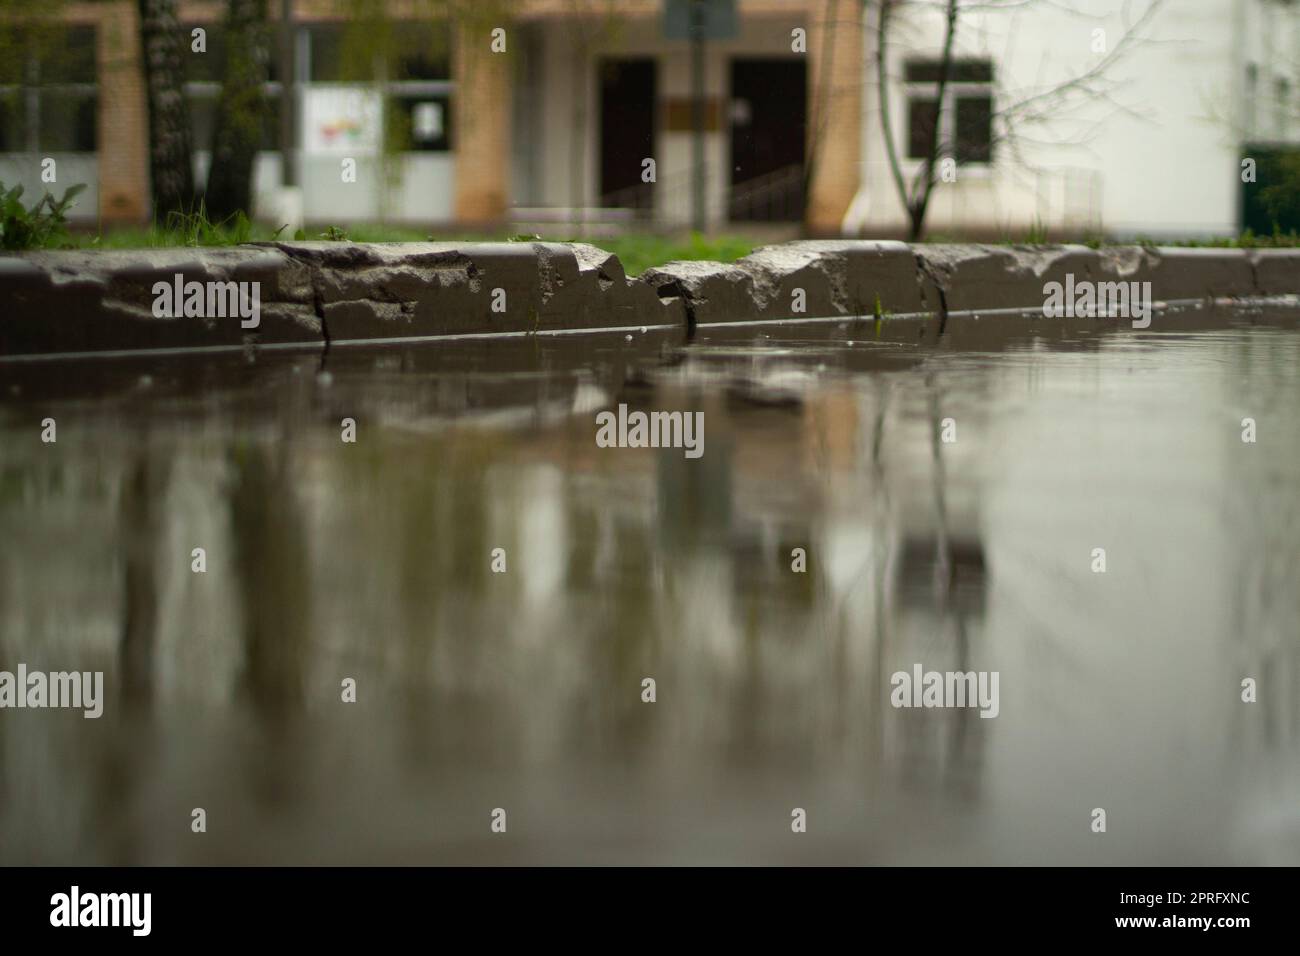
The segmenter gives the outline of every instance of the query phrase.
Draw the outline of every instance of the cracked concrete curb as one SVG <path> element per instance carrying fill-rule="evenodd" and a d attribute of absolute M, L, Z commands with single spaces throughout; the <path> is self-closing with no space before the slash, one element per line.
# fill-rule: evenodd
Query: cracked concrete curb
<path fill-rule="evenodd" d="M 912 251 L 905 243 L 889 241 L 801 241 L 760 248 L 731 266 L 709 262 L 674 262 L 647 271 L 640 277 L 661 293 L 683 296 L 693 324 L 849 315 L 872 315 L 877 308 L 899 313 L 931 312 L 941 307 L 935 287 L 918 272 Z"/>
<path fill-rule="evenodd" d="M 685 327 L 685 312 L 682 302 L 659 297 L 644 283 L 628 278 L 616 256 L 584 244 L 543 243 L 425 243 L 361 244 L 330 242 L 274 243 L 269 246 L 309 272 L 314 305 L 323 323 L 323 333 L 330 342 L 459 334 L 512 333 L 640 326 Z"/>
<path fill-rule="evenodd" d="M 589 245 L 545 242 L 356 244 L 344 242 L 273 242 L 226 248 L 39 252 L 0 257 L 0 355 L 285 344 L 305 346 L 470 334 L 516 334 L 663 326 L 688 336 L 697 326 L 724 323 L 885 315 L 954 315 L 999 310 L 1039 311 L 1047 282 L 1151 282 L 1152 299 L 1162 302 L 1300 294 L 1300 251 L 1060 246 L 909 245 L 890 241 L 798 241 L 759 249 L 734 264 L 674 261 L 630 279 L 616 256 Z M 261 322 L 256 330 L 242 329 L 238 318 L 154 317 L 152 289 L 180 274 L 186 282 L 260 282 Z"/>
<path fill-rule="evenodd" d="M 320 341 L 320 323 L 311 307 L 309 272 L 275 251 L 246 246 L 231 248 L 36 252 L 17 257 L 0 257 L 0 355 L 16 354 L 243 345 L 249 338 L 238 319 L 194 318 L 159 319 L 153 315 L 154 283 L 171 282 L 178 273 L 188 282 L 260 282 L 262 303 L 260 326 L 253 335 L 261 343 Z"/>

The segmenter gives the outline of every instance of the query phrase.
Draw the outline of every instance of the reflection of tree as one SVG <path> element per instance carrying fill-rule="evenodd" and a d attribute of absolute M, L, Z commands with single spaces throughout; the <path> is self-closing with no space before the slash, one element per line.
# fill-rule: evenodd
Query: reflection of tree
<path fill-rule="evenodd" d="M 900 666 L 922 663 L 924 670 L 972 671 L 972 643 L 969 631 L 970 618 L 982 616 L 985 583 L 983 549 L 978 537 L 973 540 L 954 529 L 947 467 L 942 436 L 942 393 L 932 372 L 925 379 L 927 405 L 926 424 L 929 430 L 930 496 L 933 525 L 930 534 L 904 536 L 897 583 L 902 592 L 903 606 L 911 605 L 920 620 L 916 655 L 899 658 Z M 951 711 L 908 713 L 904 720 L 905 757 L 910 769 L 922 769 L 932 753 L 930 730 L 941 725 L 947 742 L 936 758 L 952 787 L 969 795 L 978 786 L 983 735 L 972 732 L 974 722 L 981 721 L 978 707 L 969 706 Z M 935 650 L 945 666 L 938 666 L 925 651 Z"/>
<path fill-rule="evenodd" d="M 123 485 L 120 502 L 122 546 L 124 553 L 124 570 L 120 653 L 122 698 L 129 705 L 148 705 L 152 698 L 154 657 L 158 638 L 159 586 L 157 563 L 163 528 L 163 507 L 169 482 L 170 458 L 151 450 L 147 437 L 141 439 L 140 448 Z M 176 560 L 185 561 L 185 555 L 176 555 Z"/>
<path fill-rule="evenodd" d="M 942 413 L 940 407 L 940 396 L 931 373 L 927 378 L 931 458 L 932 490 L 936 520 L 936 551 L 935 584 L 936 601 L 941 620 L 951 619 L 954 629 L 956 663 L 953 668 L 960 672 L 968 672 L 971 653 L 964 605 L 953 600 L 958 571 L 949 526 L 946 473 L 942 451 Z M 970 721 L 980 719 L 976 709 L 956 710 L 951 725 L 949 772 L 957 765 L 966 764 L 971 771 L 978 770 L 978 736 L 968 736 Z M 956 775 L 958 779 L 973 782 L 971 778 L 959 770 Z M 978 556 L 979 571 L 983 570 L 982 550 Z"/>
<path fill-rule="evenodd" d="M 120 529 L 119 534 L 123 556 L 122 619 L 119 651 L 121 704 L 126 717 L 153 707 L 155 658 L 159 642 L 160 581 L 158 571 L 159 552 L 165 550 L 165 503 L 171 476 L 170 457 L 153 448 L 146 431 L 139 439 L 134 459 L 124 477 L 119 500 Z M 109 860 L 119 864 L 136 864 L 144 839 L 135 824 L 130 808 L 148 775 L 142 751 L 114 735 L 107 749 L 95 748 L 89 762 L 94 768 L 91 809 L 95 832 L 103 834 Z M 187 555 L 175 555 L 176 561 L 186 561 Z"/>
<path fill-rule="evenodd" d="M 306 534 L 296 495 L 295 478 L 290 460 L 272 461 L 270 452 L 260 444 L 237 445 L 233 453 L 233 483 L 230 500 L 235 572 L 243 600 L 244 688 L 257 709 L 265 713 L 282 712 L 299 700 L 311 615 L 310 577 Z"/>

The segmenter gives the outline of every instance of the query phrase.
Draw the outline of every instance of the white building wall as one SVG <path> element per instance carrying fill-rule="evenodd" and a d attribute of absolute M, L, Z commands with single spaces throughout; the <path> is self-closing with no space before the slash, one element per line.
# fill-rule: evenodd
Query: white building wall
<path fill-rule="evenodd" d="M 39 202 L 47 192 L 60 199 L 69 187 L 83 183 L 87 188 L 75 198 L 66 216 L 70 223 L 84 224 L 97 220 L 99 203 L 98 193 L 99 165 L 98 154 L 53 152 L 38 154 L 23 152 L 0 153 L 0 181 L 7 190 L 18 185 L 24 186 L 20 200 L 27 209 Z M 43 162 L 47 159 L 54 159 L 55 182 L 49 183 L 42 180 Z"/>
<path fill-rule="evenodd" d="M 1294 4 L 1280 0 L 1251 0 L 1240 4 L 1236 14 L 1242 41 L 1238 46 L 1236 69 L 1241 107 L 1234 115 L 1233 129 L 1240 142 L 1295 143 L 1300 133 L 1300 44 L 1300 14 Z"/>
<path fill-rule="evenodd" d="M 958 169 L 958 181 L 937 186 L 927 222 L 927 234 L 983 232 L 1019 237 L 1038 223 L 1057 234 L 1103 231 L 1111 235 L 1162 238 L 1236 235 L 1238 228 L 1241 129 L 1245 50 L 1248 42 L 1295 48 L 1294 29 L 1300 7 L 1271 0 L 1167 0 L 1142 32 L 1151 40 L 1132 50 L 1108 72 L 1108 98 L 1053 112 L 1047 122 L 1011 130 L 1012 141 L 998 144 L 990 167 Z M 1124 11 L 1132 16 L 1144 10 L 1148 0 L 1077 0 L 1071 13 L 1068 5 L 1038 3 L 962 13 L 957 41 L 958 56 L 992 59 L 995 72 L 995 112 L 1087 72 L 1104 54 L 1094 52 L 1095 29 L 1104 29 L 1107 51 L 1125 34 Z M 907 222 L 891 178 L 882 138 L 874 70 L 875 20 L 869 14 L 863 132 L 864 165 L 861 190 L 844 222 L 848 234 L 897 233 Z M 901 78 L 905 58 L 939 57 L 944 25 L 936 10 L 903 7 L 893 31 L 889 74 Z M 907 112 L 903 91 L 895 84 L 891 106 L 899 151 L 906 152 Z M 904 174 L 914 173 L 917 164 L 904 162 Z M 1262 47 L 1260 58 L 1280 59 Z M 1294 56 L 1287 66 L 1295 74 Z"/>

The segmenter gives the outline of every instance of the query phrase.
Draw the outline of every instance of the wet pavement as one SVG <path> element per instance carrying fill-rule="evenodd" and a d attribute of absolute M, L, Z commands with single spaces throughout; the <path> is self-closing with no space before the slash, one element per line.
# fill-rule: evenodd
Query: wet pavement
<path fill-rule="evenodd" d="M 1157 321 L 1149 332 L 1026 324 L 1018 333 L 927 337 L 863 322 L 702 328 L 689 346 L 659 331 L 276 353 L 126 358 L 0 365 L 0 668 L 104 671 L 103 717 L 68 710 L 0 709 L 0 861 L 7 863 L 940 863 L 1159 864 L 1300 863 L 1300 313 L 1258 309 Z M 704 450 L 597 447 L 596 413 L 623 404 L 634 410 L 703 412 Z M 999 712 L 893 707 L 891 675 L 913 669 L 999 673 Z M 807 833 L 791 832 L 792 809 L 806 810 Z M 206 810 L 207 833 L 191 832 L 193 808 Z M 1107 832 L 1093 833 L 1094 808 L 1106 809 Z M 506 833 L 491 831 L 494 809 L 505 809 Z M 57 442 L 41 442 L 44 419 L 54 419 Z M 1256 681 L 1257 701 L 1242 702 L 1244 678 Z"/>

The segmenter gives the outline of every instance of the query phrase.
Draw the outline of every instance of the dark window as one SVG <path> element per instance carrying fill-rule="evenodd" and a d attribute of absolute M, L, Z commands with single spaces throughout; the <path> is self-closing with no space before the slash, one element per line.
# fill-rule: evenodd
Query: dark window
<path fill-rule="evenodd" d="M 939 116 L 939 157 L 954 157 L 961 163 L 984 164 L 993 162 L 993 65 L 987 61 L 959 60 L 951 64 Z M 908 159 L 919 160 L 927 158 L 935 120 L 936 95 L 940 64 L 936 61 L 913 61 L 906 64 L 908 111 Z"/>
<path fill-rule="evenodd" d="M 278 95 L 267 95 L 263 110 L 262 134 L 259 148 L 265 151 L 274 151 L 280 148 L 279 114 L 280 108 L 280 100 Z"/>
<path fill-rule="evenodd" d="M 451 150 L 451 98 L 449 48 L 450 35 L 446 22 L 409 21 L 398 25 L 388 77 L 386 109 L 390 118 L 388 128 L 389 148 L 422 152 Z"/>
<path fill-rule="evenodd" d="M 948 83 L 991 83 L 993 78 L 991 61 L 955 60 L 950 63 Z M 937 83 L 940 77 L 941 65 L 940 61 L 910 61 L 904 69 L 907 83 Z"/>
<path fill-rule="evenodd" d="M 992 98 L 988 95 L 967 95 L 956 97 L 956 157 L 959 163 L 989 163 L 992 158 L 991 132 L 992 128 Z"/>
<path fill-rule="evenodd" d="M 215 124 L 217 96 L 213 95 L 205 95 L 189 94 L 189 111 L 191 126 L 192 148 L 198 152 L 212 149 Z"/>
<path fill-rule="evenodd" d="M 343 66 L 343 29 L 335 24 L 314 25 L 309 28 L 310 44 L 310 68 L 309 77 L 312 82 L 341 82 L 346 78 Z"/>
<path fill-rule="evenodd" d="M 45 45 L 41 51 L 40 78 L 42 84 L 95 84 L 97 80 L 96 47 L 96 36 L 94 27 L 71 26 L 67 28 L 60 43 Z"/>
<path fill-rule="evenodd" d="M 205 82 L 220 83 L 224 69 L 225 48 L 220 29 L 212 24 L 201 25 L 206 35 L 203 53 L 193 50 L 193 30 L 200 26 L 192 24 L 183 28 L 183 38 L 182 57 L 186 82 Z"/>
<path fill-rule="evenodd" d="M 923 159 L 928 155 L 935 114 L 936 99 L 913 98 L 909 102 L 909 136 L 908 159 Z"/>
<path fill-rule="evenodd" d="M 196 151 L 208 151 L 213 148 L 220 89 L 196 84 L 187 91 L 192 139 L 192 148 Z M 274 151 L 279 149 L 279 93 L 267 92 L 263 110 L 261 135 L 258 149 Z"/>
<path fill-rule="evenodd" d="M 399 25 L 395 55 L 396 62 L 390 78 L 398 81 L 409 80 L 436 81 L 449 79 L 451 75 L 449 55 L 450 35 L 446 23 L 408 22 Z"/>
<path fill-rule="evenodd" d="M 390 104 L 396 115 L 400 127 L 397 131 L 398 141 L 404 149 L 416 151 L 447 151 L 451 149 L 451 104 L 449 95 L 427 95 L 416 93 L 395 93 L 390 100 Z"/>
<path fill-rule="evenodd" d="M 96 148 L 97 95 L 93 92 L 86 93 L 56 88 L 41 90 L 39 103 L 40 127 L 37 146 L 39 150 L 53 152 L 94 152 Z"/>
<path fill-rule="evenodd" d="M 97 80 L 96 35 L 94 27 L 64 26 L 57 23 L 24 32 L 12 31 L 5 39 L 5 50 L 21 65 L 0 71 L 0 151 L 95 152 L 97 140 Z"/>
<path fill-rule="evenodd" d="M 181 54 L 186 83 L 222 83 L 225 74 L 227 49 L 223 24 L 210 22 L 205 24 L 190 24 L 182 27 L 182 45 Z M 266 79 L 271 82 L 279 82 L 280 52 L 278 31 L 272 31 L 262 52 L 265 56 Z M 204 48 L 201 52 L 194 49 L 194 29 L 205 30 Z"/>
<path fill-rule="evenodd" d="M 22 90 L 11 89 L 0 94 L 0 152 L 24 151 L 27 147 L 26 114 Z"/>

